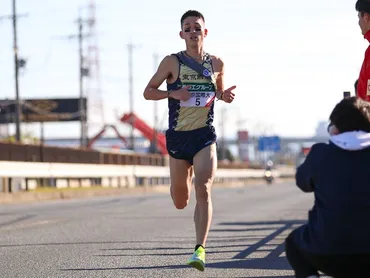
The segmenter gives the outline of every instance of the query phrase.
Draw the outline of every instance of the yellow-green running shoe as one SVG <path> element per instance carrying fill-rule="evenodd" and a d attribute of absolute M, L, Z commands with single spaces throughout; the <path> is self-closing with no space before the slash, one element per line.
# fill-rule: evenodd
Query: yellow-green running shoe
<path fill-rule="evenodd" d="M 204 248 L 200 246 L 193 254 L 191 258 L 187 261 L 187 264 L 201 271 L 204 271 L 205 265 L 205 250 Z"/>

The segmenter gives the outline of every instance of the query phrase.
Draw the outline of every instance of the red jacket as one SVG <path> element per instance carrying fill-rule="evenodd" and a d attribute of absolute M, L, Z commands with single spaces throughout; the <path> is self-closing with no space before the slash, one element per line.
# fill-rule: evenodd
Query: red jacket
<path fill-rule="evenodd" d="M 357 90 L 357 96 L 364 100 L 370 102 L 370 44 L 365 53 L 364 61 L 363 62 L 358 81 Z M 370 31 L 368 31 L 365 35 L 364 37 L 370 42 Z"/>

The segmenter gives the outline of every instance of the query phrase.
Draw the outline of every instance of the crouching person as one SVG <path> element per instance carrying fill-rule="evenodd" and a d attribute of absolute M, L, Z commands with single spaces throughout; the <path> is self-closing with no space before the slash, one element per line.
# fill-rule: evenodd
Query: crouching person
<path fill-rule="evenodd" d="M 304 163 L 297 168 L 296 177 L 296 184 L 303 192 L 313 192 L 315 201 L 313 206 L 308 215 L 308 222 L 295 230 L 286 238 L 285 245 L 286 256 L 297 278 L 319 277 L 319 272 L 337 278 L 370 277 L 370 104 L 355 97 L 350 97 L 343 100 L 336 105 L 331 114 L 329 127 L 330 139 L 328 143 L 318 143 L 313 145 Z"/>

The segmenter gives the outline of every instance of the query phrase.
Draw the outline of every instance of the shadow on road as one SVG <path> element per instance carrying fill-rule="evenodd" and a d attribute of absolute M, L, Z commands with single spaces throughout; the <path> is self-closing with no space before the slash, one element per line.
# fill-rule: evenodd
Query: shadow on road
<path fill-rule="evenodd" d="M 210 260 L 207 263 L 207 269 L 249 269 L 272 270 L 292 270 L 283 254 L 284 252 L 284 238 L 289 234 L 292 229 L 305 223 L 307 221 L 299 220 L 282 220 L 280 221 L 250 222 L 223 222 L 216 224 L 214 229 L 210 232 L 209 242 L 215 242 L 207 248 Z M 173 250 L 183 250 L 189 248 L 179 247 L 158 247 L 149 248 L 143 247 L 114 248 L 100 249 L 102 251 L 122 251 L 121 254 L 102 254 L 95 256 L 127 256 L 130 254 L 122 254 L 127 251 L 145 251 L 139 256 L 161 256 L 183 256 L 189 254 L 186 252 L 167 252 Z M 88 271 L 121 270 L 182 269 L 189 267 L 185 265 L 163 265 L 161 266 L 125 266 L 114 268 L 89 268 L 59 269 L 62 271 Z M 230 254 L 230 259 L 219 261 L 216 254 Z M 263 276 L 270 277 L 290 278 L 293 276 Z M 175 237 L 173 243 L 177 242 Z M 156 243 L 161 241 L 152 241 Z M 211 238 L 215 235 L 214 239 Z"/>
<path fill-rule="evenodd" d="M 253 233 L 253 237 L 257 239 L 259 232 L 262 232 L 261 236 L 254 242 L 250 244 L 243 250 L 234 255 L 230 260 L 212 263 L 208 263 L 206 267 L 228 269 L 232 268 L 247 269 L 262 269 L 285 270 L 292 270 L 285 257 L 286 256 L 281 256 L 285 250 L 284 240 L 286 236 L 292 229 L 305 223 L 307 221 L 299 220 L 283 220 L 279 221 L 251 222 L 223 222 L 216 225 L 222 227 L 227 226 L 231 228 L 212 229 L 210 233 L 233 233 L 234 237 L 236 233 Z M 272 233 L 265 233 L 270 230 Z M 249 240 L 250 242 L 250 238 L 245 238 Z"/>

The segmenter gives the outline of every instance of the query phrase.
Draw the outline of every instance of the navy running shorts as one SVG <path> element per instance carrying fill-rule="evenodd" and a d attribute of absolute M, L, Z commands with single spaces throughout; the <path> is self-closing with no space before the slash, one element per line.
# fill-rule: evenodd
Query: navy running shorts
<path fill-rule="evenodd" d="M 192 166 L 194 156 L 201 150 L 206 147 L 216 142 L 217 138 L 214 127 L 210 126 L 205 127 L 189 131 L 182 131 L 166 130 L 166 144 L 169 155 L 174 158 L 188 161 Z"/>

